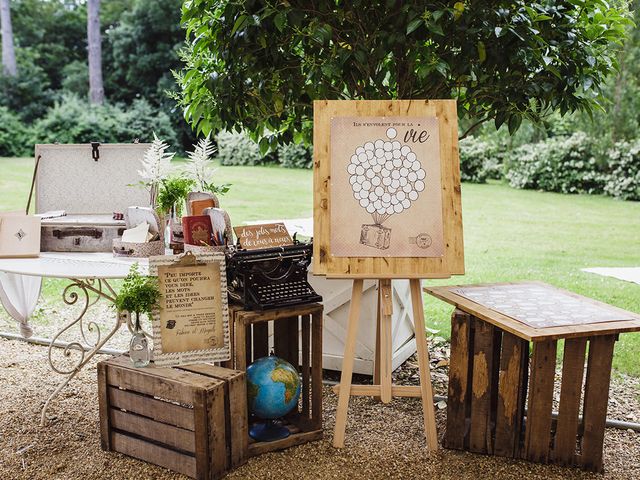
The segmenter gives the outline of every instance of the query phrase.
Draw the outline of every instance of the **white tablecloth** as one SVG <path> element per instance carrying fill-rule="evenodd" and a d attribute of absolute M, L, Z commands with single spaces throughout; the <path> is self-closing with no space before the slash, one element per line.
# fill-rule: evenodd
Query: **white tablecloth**
<path fill-rule="evenodd" d="M 141 273 L 145 275 L 148 271 L 148 259 L 114 258 L 111 253 L 58 253 L 46 252 L 35 258 L 0 259 L 0 301 L 9 315 L 19 323 L 21 334 L 25 337 L 30 337 L 33 333 L 29 320 L 35 309 L 40 294 L 42 278 L 97 279 L 116 279 L 125 277 L 134 263 L 139 263 Z"/>

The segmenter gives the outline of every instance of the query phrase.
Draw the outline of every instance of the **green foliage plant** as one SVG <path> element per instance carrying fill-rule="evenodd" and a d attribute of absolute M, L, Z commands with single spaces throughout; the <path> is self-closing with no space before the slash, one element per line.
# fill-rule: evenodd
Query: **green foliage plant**
<path fill-rule="evenodd" d="M 161 295 L 156 277 L 145 276 L 140 273 L 138 262 L 132 265 L 128 274 L 124 279 L 122 287 L 116 297 L 114 304 L 118 311 L 126 311 L 135 314 L 136 325 L 139 329 L 140 315 L 145 314 L 150 318 L 153 311 L 157 306 L 160 299 Z"/>
<path fill-rule="evenodd" d="M 608 3 L 603 0 L 573 0 L 565 2 L 533 2 L 522 0 L 494 0 L 479 2 L 370 1 L 336 2 L 225 0 L 184 0 L 181 19 L 186 29 L 187 41 L 183 56 L 186 66 L 177 74 L 185 117 L 201 133 L 240 129 L 249 132 L 263 154 L 275 150 L 277 144 L 312 142 L 314 99 L 380 99 L 457 98 L 460 117 L 474 120 L 463 136 L 484 122 L 493 121 L 497 128 L 504 124 L 513 134 L 525 118 L 537 123 L 552 112 L 592 112 L 600 107 L 602 88 L 609 74 L 617 68 L 617 53 L 630 23 L 626 3 Z"/>
<path fill-rule="evenodd" d="M 157 201 L 157 207 L 161 214 L 165 214 L 169 213 L 175 208 L 174 212 L 179 218 L 182 214 L 182 211 L 185 199 L 196 184 L 192 179 L 180 176 L 175 176 L 160 180 Z"/>

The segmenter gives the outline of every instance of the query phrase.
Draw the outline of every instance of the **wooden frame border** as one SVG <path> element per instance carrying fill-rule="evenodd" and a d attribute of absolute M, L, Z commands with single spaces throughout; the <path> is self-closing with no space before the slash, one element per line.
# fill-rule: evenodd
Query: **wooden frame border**
<path fill-rule="evenodd" d="M 314 104 L 314 243 L 313 274 L 344 278 L 447 278 L 454 274 L 464 274 L 464 266 L 458 136 L 457 109 L 455 100 L 316 100 Z M 422 257 L 418 258 L 408 257 L 332 257 L 330 243 L 331 234 L 330 229 L 331 208 L 330 201 L 331 155 L 330 140 L 330 120 L 336 116 L 408 116 L 435 116 L 439 119 L 442 195 L 445 253 L 443 257 L 435 258 Z"/>

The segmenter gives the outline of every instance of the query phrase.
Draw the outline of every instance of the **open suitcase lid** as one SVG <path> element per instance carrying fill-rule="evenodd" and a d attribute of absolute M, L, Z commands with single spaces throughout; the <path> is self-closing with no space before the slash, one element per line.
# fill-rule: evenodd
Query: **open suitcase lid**
<path fill-rule="evenodd" d="M 141 161 L 150 144 L 38 144 L 35 149 L 36 159 L 40 156 L 36 178 L 36 214 L 54 210 L 65 210 L 68 215 L 111 215 L 115 212 L 125 212 L 129 206 L 149 206 L 149 192 L 137 185 L 141 180 L 137 171 L 141 169 Z"/>

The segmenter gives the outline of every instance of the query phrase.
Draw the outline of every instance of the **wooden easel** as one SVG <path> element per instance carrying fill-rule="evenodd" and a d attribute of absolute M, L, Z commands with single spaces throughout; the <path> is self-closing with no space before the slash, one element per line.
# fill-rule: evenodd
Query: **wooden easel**
<path fill-rule="evenodd" d="M 389 403 L 393 397 L 422 397 L 424 426 L 428 451 L 437 451 L 437 436 L 429 362 L 429 357 L 425 332 L 422 293 L 419 279 L 410 279 L 410 287 L 415 329 L 420 379 L 420 386 L 401 386 L 392 384 L 392 312 L 393 314 L 391 279 L 379 279 L 376 353 L 374 379 L 374 385 L 351 385 L 352 378 L 355 348 L 358 329 L 363 288 L 363 279 L 354 278 L 340 385 L 335 388 L 339 396 L 337 409 L 333 442 L 334 447 L 340 448 L 344 446 L 346 423 L 350 396 L 369 396 L 378 397 L 384 403 Z"/>

